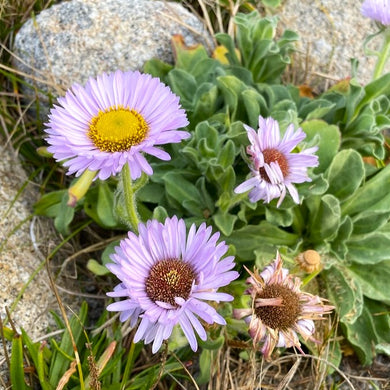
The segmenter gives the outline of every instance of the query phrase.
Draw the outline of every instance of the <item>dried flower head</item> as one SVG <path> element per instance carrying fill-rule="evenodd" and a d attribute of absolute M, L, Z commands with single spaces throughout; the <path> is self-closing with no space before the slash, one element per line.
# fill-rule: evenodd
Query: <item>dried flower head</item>
<path fill-rule="evenodd" d="M 365 0 L 362 5 L 361 10 L 363 16 L 370 18 L 376 21 L 381 23 L 382 25 L 386 26 L 390 25 L 390 0 Z"/>
<path fill-rule="evenodd" d="M 299 265 L 301 269 L 308 273 L 312 273 L 321 269 L 321 259 L 320 255 L 317 251 L 313 250 L 307 250 L 297 255 L 296 260 Z"/>
<path fill-rule="evenodd" d="M 184 220 L 174 217 L 171 219 L 167 218 L 164 224 L 154 220 L 139 225 L 139 236 L 129 231 L 128 238 L 121 241 L 112 258 L 114 264 L 106 265 L 122 282 L 108 295 L 114 297 L 124 297 L 128 299 L 108 305 L 107 310 L 121 312 L 121 322 L 131 318 L 131 326 L 135 325 L 140 316 L 141 320 L 134 338 L 135 343 L 143 339 L 146 344 L 153 341 L 152 353 L 158 352 L 163 340 L 168 339 L 176 323 L 180 325 L 193 350 L 198 349 L 194 329 L 203 341 L 207 338 L 206 332 L 198 317 L 209 324 L 216 323 L 224 325 L 226 323 L 223 317 L 219 315 L 215 309 L 204 301 L 233 301 L 232 295 L 216 291 L 221 287 L 227 285 L 239 276 L 237 272 L 231 270 L 235 265 L 233 256 L 223 257 L 229 247 L 223 242 L 217 243 L 219 233 L 211 234 L 211 227 L 207 228 L 204 222 L 197 230 L 193 224 L 187 235 Z"/>
<path fill-rule="evenodd" d="M 299 199 L 298 192 L 292 183 L 301 183 L 307 181 L 311 181 L 307 174 L 307 167 L 314 167 L 318 165 L 318 157 L 312 154 L 319 148 L 315 147 L 304 150 L 298 153 L 290 153 L 307 135 L 299 127 L 294 133 L 294 124 L 289 125 L 281 141 L 280 136 L 279 123 L 272 118 L 265 119 L 259 115 L 259 128 L 257 132 L 249 126 L 244 125 L 247 132 L 250 143 L 246 151 L 250 155 L 251 161 L 250 169 L 252 177 L 241 184 L 235 190 L 236 193 L 242 193 L 250 190 L 249 197 L 250 201 L 254 203 L 261 199 L 268 203 L 275 198 L 279 198 L 277 205 L 278 208 L 286 195 L 286 189 L 288 189 L 295 203 L 299 203 Z"/>
<path fill-rule="evenodd" d="M 46 141 L 51 145 L 48 149 L 58 161 L 65 161 L 63 165 L 69 168 L 68 174 L 76 173 L 77 178 L 86 170 L 97 171 L 97 177 L 103 180 L 121 171 L 124 164 L 129 164 L 132 178 L 137 180 L 142 171 L 150 175 L 154 172 L 142 153 L 152 155 L 163 160 L 170 160 L 169 154 L 155 146 L 170 143 L 176 143 L 190 136 L 189 132 L 175 130 L 188 124 L 186 114 L 179 104 L 179 98 L 157 78 L 137 72 L 123 72 L 118 70 L 114 73 L 100 75 L 95 79 L 91 77 L 84 87 L 76 84 L 57 100 L 59 104 L 51 110 L 45 131 L 49 134 Z"/>
<path fill-rule="evenodd" d="M 303 354 L 298 336 L 299 333 L 305 340 L 317 341 L 312 337 L 315 329 L 313 320 L 321 319 L 323 315 L 331 312 L 333 306 L 325 305 L 323 299 L 300 290 L 301 280 L 289 274 L 288 270 L 282 267 L 281 256 L 277 254 L 276 260 L 261 273 L 250 273 L 247 283 L 251 285 L 247 292 L 252 298 L 252 308 L 234 310 L 234 317 L 238 318 L 244 318 L 249 325 L 249 333 L 253 340 L 253 345 L 262 344 L 261 351 L 268 360 L 275 347 L 295 347 Z"/>

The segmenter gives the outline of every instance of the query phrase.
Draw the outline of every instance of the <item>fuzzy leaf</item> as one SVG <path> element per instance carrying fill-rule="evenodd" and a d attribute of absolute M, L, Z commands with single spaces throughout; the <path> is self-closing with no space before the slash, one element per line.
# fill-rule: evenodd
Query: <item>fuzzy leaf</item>
<path fill-rule="evenodd" d="M 352 215 L 370 208 L 371 210 L 375 210 L 374 205 L 380 203 L 384 197 L 388 196 L 390 192 L 390 165 L 388 165 L 373 177 L 365 183 L 365 185 L 358 189 L 351 198 L 348 199 L 341 207 L 342 213 Z"/>
<path fill-rule="evenodd" d="M 233 231 L 231 235 L 226 238 L 227 243 L 235 245 L 237 256 L 245 260 L 254 260 L 254 251 L 259 248 L 259 246 L 264 244 L 275 245 L 275 251 L 277 246 L 290 245 L 294 245 L 299 237 L 295 234 L 289 233 L 277 227 L 266 221 L 262 221 L 257 225 L 248 225 L 238 230 Z"/>
<path fill-rule="evenodd" d="M 317 99 L 315 100 L 308 101 L 308 103 L 302 106 L 299 111 L 299 117 L 306 120 L 319 119 L 323 117 L 336 106 L 336 105 L 328 100 L 322 99 Z"/>
<path fill-rule="evenodd" d="M 312 242 L 318 243 L 327 239 L 329 240 L 335 237 L 341 222 L 341 215 L 339 201 L 333 195 L 327 194 L 322 197 L 314 196 L 306 199 L 305 202 L 310 212 L 308 229 Z"/>
<path fill-rule="evenodd" d="M 340 146 L 341 140 L 340 130 L 337 126 L 328 124 L 324 121 L 320 120 L 312 120 L 301 123 L 302 130 L 307 134 L 306 143 L 314 139 L 319 148 L 316 154 L 319 159 L 319 166 L 315 170 L 315 172 L 323 172 L 327 169 L 337 152 Z"/>
<path fill-rule="evenodd" d="M 360 236 L 354 236 L 347 242 L 348 248 L 348 257 L 350 260 L 360 264 L 376 264 L 384 260 L 390 259 L 390 255 L 389 251 L 390 245 L 390 234 L 378 232 L 374 232 L 374 233 L 366 235 Z"/>
<path fill-rule="evenodd" d="M 69 228 L 70 225 L 73 220 L 75 212 L 75 208 L 67 205 L 69 198 L 68 192 L 65 192 L 62 197 L 58 213 L 54 220 L 54 224 L 57 231 L 63 235 L 68 235 L 70 231 Z"/>
<path fill-rule="evenodd" d="M 230 236 L 233 230 L 234 226 L 235 223 L 238 217 L 235 215 L 230 214 L 226 213 L 216 213 L 218 214 L 214 214 L 212 218 L 216 226 L 221 232 L 223 234 L 226 236 Z"/>
<path fill-rule="evenodd" d="M 373 210 L 366 210 L 356 215 L 353 219 L 353 235 L 360 235 L 373 232 L 378 229 L 385 225 L 388 220 L 390 215 L 390 211 L 385 212 Z"/>
<path fill-rule="evenodd" d="M 53 218 L 59 214 L 61 210 L 61 202 L 64 195 L 68 193 L 68 190 L 58 190 L 60 191 L 55 191 L 42 195 L 38 201 L 34 205 L 34 212 L 36 215 L 45 216 Z"/>
<path fill-rule="evenodd" d="M 340 201 L 349 198 L 358 189 L 364 178 L 365 174 L 364 164 L 361 155 L 353 150 L 342 150 L 335 156 L 329 168 L 326 173 L 326 177 L 329 183 L 328 193 L 330 193 L 337 197 Z M 347 176 L 349 180 L 345 180 Z"/>
<path fill-rule="evenodd" d="M 361 286 L 364 295 L 372 299 L 380 301 L 390 305 L 390 289 L 388 289 L 390 277 L 390 261 L 385 261 L 374 265 L 360 264 L 352 264 L 349 268 L 354 278 Z"/>
<path fill-rule="evenodd" d="M 362 313 L 353 324 L 349 323 L 342 322 L 342 327 L 345 333 L 348 340 L 353 346 L 360 361 L 363 365 L 367 365 L 371 364 L 374 356 L 373 349 L 374 346 L 377 342 L 377 335 L 376 335 L 372 316 L 369 311 L 367 307 L 364 307 Z"/>
<path fill-rule="evenodd" d="M 327 292 L 327 296 L 331 303 L 335 305 L 340 319 L 343 323 L 350 324 L 354 323 L 361 314 L 363 309 L 363 297 L 360 285 L 353 277 L 346 268 L 342 269 L 331 267 L 330 269 L 322 271 L 325 282 Z"/>
<path fill-rule="evenodd" d="M 101 226 L 105 228 L 113 228 L 117 227 L 118 223 L 115 217 L 114 212 L 114 193 L 107 183 L 108 182 L 101 181 L 97 186 L 88 191 L 85 197 L 84 210 L 88 216 L 89 216 L 97 223 Z"/>

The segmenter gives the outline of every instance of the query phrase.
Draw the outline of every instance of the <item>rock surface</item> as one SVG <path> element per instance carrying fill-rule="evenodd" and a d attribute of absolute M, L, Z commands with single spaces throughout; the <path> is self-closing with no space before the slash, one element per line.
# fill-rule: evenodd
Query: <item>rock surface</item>
<path fill-rule="evenodd" d="M 283 28 L 287 28 L 299 33 L 301 39 L 298 45 L 300 67 L 307 71 L 297 75 L 297 81 L 319 86 L 321 90 L 341 79 L 351 76 L 351 58 L 359 59 L 358 78 L 361 83 L 365 84 L 370 81 L 375 63 L 375 58 L 366 56 L 363 47 L 364 38 L 378 30 L 374 22 L 362 16 L 360 11 L 361 3 L 354 0 L 284 0 L 277 12 L 280 18 L 280 24 Z M 381 36 L 372 41 L 374 49 L 381 45 Z M 323 72 L 323 76 L 318 74 Z"/>
<path fill-rule="evenodd" d="M 0 314 L 3 322 L 6 316 L 6 307 L 11 310 L 11 307 L 31 276 L 39 266 L 42 260 L 34 247 L 30 233 L 31 220 L 24 222 L 32 213 L 32 203 L 38 194 L 28 186 L 16 200 L 18 192 L 27 179 L 16 156 L 8 149 L 1 147 L 0 172 L 0 243 L 1 247 L 0 266 Z M 55 299 L 50 290 L 46 272 L 44 267 L 27 287 L 14 310 L 11 314 L 11 318 L 18 330 L 22 327 L 26 330 L 32 339 L 39 337 L 46 333 L 50 320 L 49 309 L 53 309 Z M 0 372 L 7 369 L 3 356 L 3 348 L 0 340 Z"/>
<path fill-rule="evenodd" d="M 140 0 L 73 0 L 55 5 L 37 15 L 35 22 L 31 19 L 24 24 L 15 37 L 14 52 L 22 61 L 15 61 L 15 67 L 22 72 L 32 75 L 32 79 L 28 81 L 44 91 L 49 91 L 55 96 L 61 95 L 61 89 L 66 89 L 76 82 L 84 84 L 89 77 L 105 72 L 110 72 L 118 69 L 127 70 L 141 69 L 146 60 L 156 57 L 167 62 L 174 62 L 171 46 L 171 37 L 175 34 L 181 34 L 188 46 L 199 42 L 210 45 L 212 39 L 206 33 L 203 23 L 179 4 L 162 1 Z M 31 89 L 25 89 L 24 93 L 31 93 Z"/>

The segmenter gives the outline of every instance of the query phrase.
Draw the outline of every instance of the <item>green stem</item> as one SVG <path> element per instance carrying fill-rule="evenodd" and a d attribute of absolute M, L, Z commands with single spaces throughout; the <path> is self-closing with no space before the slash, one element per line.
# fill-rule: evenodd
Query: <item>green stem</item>
<path fill-rule="evenodd" d="M 374 70 L 373 79 L 374 80 L 380 77 L 383 73 L 384 67 L 390 54 L 390 33 L 389 29 L 384 30 L 383 38 L 384 36 L 384 41 L 382 49 L 379 53 L 377 62 Z"/>
<path fill-rule="evenodd" d="M 124 373 L 122 378 L 120 390 L 125 390 L 126 388 L 126 383 L 128 379 L 131 372 L 132 368 L 134 364 L 134 355 L 135 345 L 134 341 L 132 341 L 129 352 L 128 357 L 127 355 L 127 360 Z"/>
<path fill-rule="evenodd" d="M 131 227 L 136 234 L 138 232 L 138 228 L 139 220 L 136 208 L 135 199 L 135 194 L 132 182 L 129 164 L 124 164 L 122 171 L 123 193 L 124 191 L 126 213 L 127 215 L 128 221 Z"/>

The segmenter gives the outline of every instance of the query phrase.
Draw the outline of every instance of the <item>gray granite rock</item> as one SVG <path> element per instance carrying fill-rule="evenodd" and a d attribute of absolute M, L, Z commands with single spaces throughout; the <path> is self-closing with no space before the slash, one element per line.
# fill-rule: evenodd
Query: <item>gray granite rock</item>
<path fill-rule="evenodd" d="M 198 42 L 209 45 L 212 41 L 201 21 L 179 4 L 162 1 L 140 0 L 74 0 L 63 2 L 43 11 L 33 19 L 28 20 L 17 33 L 13 49 L 20 61 L 15 61 L 15 67 L 20 71 L 33 76 L 29 81 L 38 88 L 57 96 L 75 82 L 84 84 L 90 76 L 119 69 L 126 70 L 140 69 L 147 60 L 156 57 L 164 61 L 173 62 L 171 39 L 174 34 L 182 34 L 187 45 L 192 45 Z M 31 95 L 31 89 L 24 88 L 23 93 Z"/>
<path fill-rule="evenodd" d="M 36 250 L 40 247 L 38 242 L 33 243 L 30 232 L 31 220 L 26 219 L 31 215 L 32 203 L 37 197 L 37 192 L 28 186 L 18 198 L 18 192 L 27 179 L 26 174 L 22 169 L 17 157 L 8 149 L 0 147 L 1 154 L 0 165 L 0 243 L 1 247 L 0 266 L 0 315 L 4 322 L 6 315 L 5 307 L 11 308 L 19 294 L 25 287 L 29 279 L 38 268 L 42 260 Z M 11 314 L 12 321 L 19 331 L 22 326 L 33 339 L 44 334 L 47 330 L 50 320 L 49 309 L 53 309 L 55 299 L 49 288 L 46 272 L 44 267 L 31 282 L 25 290 L 14 310 Z M 6 370 L 3 348 L 0 340 L 0 374 Z"/>
<path fill-rule="evenodd" d="M 374 23 L 369 19 L 362 16 L 360 10 L 361 2 L 354 0 L 283 0 L 281 7 L 277 10 L 280 20 L 280 27 L 291 29 L 300 34 L 301 40 L 298 45 L 299 55 L 295 57 L 297 63 L 295 67 L 301 70 L 296 73 L 297 82 L 305 82 L 311 85 L 318 86 L 320 90 L 326 88 L 329 84 L 333 84 L 338 80 L 351 76 L 351 64 L 349 60 L 353 57 L 359 59 L 358 78 L 364 85 L 370 80 L 374 69 L 375 59 L 364 54 L 363 42 L 367 35 L 377 30 Z M 373 41 L 374 46 L 381 43 L 380 36 L 378 40 Z M 307 73 L 301 71 L 303 67 Z M 326 77 L 318 74 L 323 73 Z"/>

